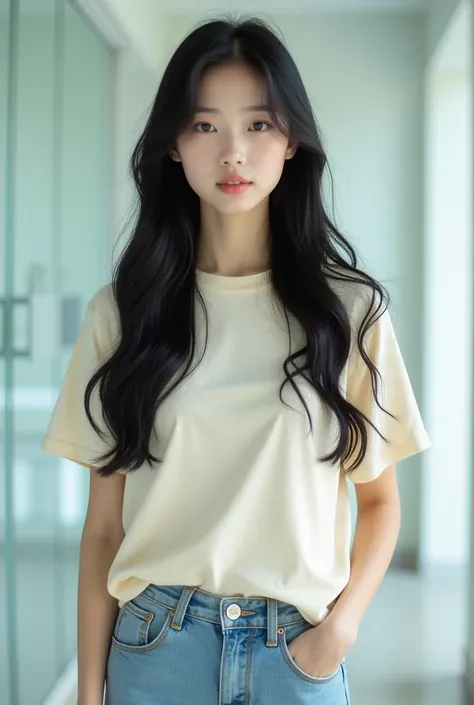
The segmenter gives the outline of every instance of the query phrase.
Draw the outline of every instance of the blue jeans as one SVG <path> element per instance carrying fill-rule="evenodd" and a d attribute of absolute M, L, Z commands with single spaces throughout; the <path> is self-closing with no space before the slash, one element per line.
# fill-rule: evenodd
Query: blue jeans
<path fill-rule="evenodd" d="M 194 587 L 149 585 L 140 595 L 122 606 L 115 625 L 107 668 L 105 705 L 350 705 L 346 667 L 344 659 L 335 673 L 323 678 L 314 677 L 304 672 L 291 657 L 288 648 L 293 639 L 312 627 L 295 607 L 282 601 L 261 597 L 222 597 Z"/>

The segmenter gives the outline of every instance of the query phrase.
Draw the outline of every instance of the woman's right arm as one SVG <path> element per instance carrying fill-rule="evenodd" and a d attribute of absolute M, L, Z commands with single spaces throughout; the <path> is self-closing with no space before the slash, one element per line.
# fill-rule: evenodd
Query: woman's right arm
<path fill-rule="evenodd" d="M 107 579 L 109 570 L 124 536 L 122 521 L 122 511 L 125 480 L 125 475 L 115 475 L 105 478 L 98 476 L 95 470 L 90 468 L 90 486 L 88 507 L 81 540 L 79 575 L 78 618 L 78 705 L 102 705 L 106 670 L 111 638 L 118 609 L 117 600 L 107 592 Z"/>

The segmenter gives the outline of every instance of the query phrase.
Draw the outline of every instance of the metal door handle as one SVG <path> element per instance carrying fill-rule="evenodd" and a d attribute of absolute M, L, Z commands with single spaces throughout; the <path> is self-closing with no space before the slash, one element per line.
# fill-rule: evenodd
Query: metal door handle
<path fill-rule="evenodd" d="M 0 299 L 0 308 L 2 337 L 0 341 L 0 357 L 6 357 L 7 349 L 7 338 L 11 337 L 11 344 L 10 348 L 13 357 L 20 357 L 22 358 L 31 356 L 31 310 L 30 297 L 18 297 L 11 299 Z M 15 345 L 15 331 L 19 329 L 15 324 L 14 317 L 18 307 L 23 307 L 26 312 L 26 329 L 28 338 L 26 343 L 23 347 Z M 10 329 L 11 335 L 7 336 Z"/>

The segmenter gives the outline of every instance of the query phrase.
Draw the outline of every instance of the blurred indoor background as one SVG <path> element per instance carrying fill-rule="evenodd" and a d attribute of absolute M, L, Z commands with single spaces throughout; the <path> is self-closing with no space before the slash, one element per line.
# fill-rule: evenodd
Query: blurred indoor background
<path fill-rule="evenodd" d="M 334 180 L 334 195 L 327 182 L 328 206 L 335 195 L 335 220 L 360 253 L 363 265 L 387 287 L 392 297 L 392 317 L 414 390 L 433 443 L 433 449 L 398 464 L 404 518 L 393 566 L 362 625 L 358 642 L 347 659 L 353 705 L 458 705 L 474 701 L 474 570 L 472 530 L 474 385 L 472 372 L 473 240 L 472 206 L 474 18 L 470 0 L 224 0 L 43 0 L 0 0 L 0 705 L 70 705 L 74 700 L 78 549 L 88 490 L 87 470 L 43 453 L 40 445 L 87 301 L 110 277 L 111 265 L 122 248 L 134 199 L 127 163 L 153 100 L 162 71 L 175 46 L 197 21 L 228 11 L 257 14 L 278 24 L 301 71 L 321 128 Z"/>

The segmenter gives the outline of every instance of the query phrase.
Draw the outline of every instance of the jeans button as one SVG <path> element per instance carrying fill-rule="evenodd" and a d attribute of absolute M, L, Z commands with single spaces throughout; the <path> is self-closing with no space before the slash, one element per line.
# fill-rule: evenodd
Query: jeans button
<path fill-rule="evenodd" d="M 226 613 L 229 618 L 233 620 L 237 619 L 241 614 L 241 609 L 239 605 L 235 604 L 232 604 L 227 608 Z"/>

